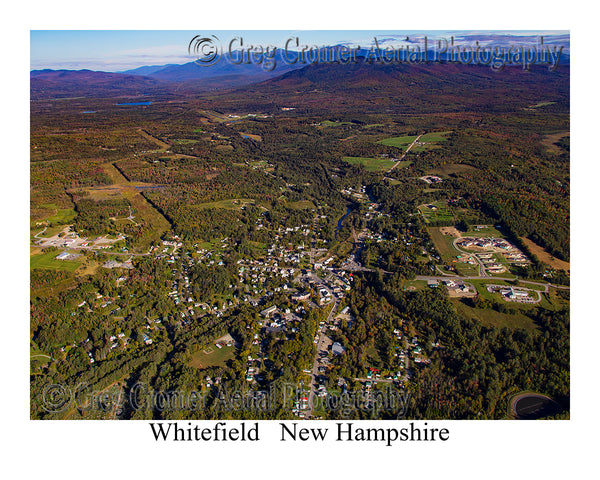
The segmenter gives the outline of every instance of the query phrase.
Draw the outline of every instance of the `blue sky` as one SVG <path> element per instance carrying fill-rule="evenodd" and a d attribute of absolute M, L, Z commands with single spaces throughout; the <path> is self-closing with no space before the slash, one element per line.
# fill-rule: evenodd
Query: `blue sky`
<path fill-rule="evenodd" d="M 299 37 L 300 43 L 317 46 L 343 44 L 358 45 L 369 48 L 375 36 L 381 44 L 402 42 L 407 36 L 414 42 L 426 36 L 430 39 L 455 37 L 456 41 L 486 43 L 508 45 L 523 43 L 536 44 L 542 35 L 546 44 L 553 43 L 564 46 L 568 52 L 570 41 L 568 31 L 428 31 L 408 30 L 404 31 L 376 30 L 320 30 L 306 31 L 270 30 L 226 31 L 222 30 L 202 31 L 90 30 L 32 30 L 30 34 L 30 69 L 86 69 L 106 71 L 120 71 L 147 65 L 180 64 L 195 60 L 187 52 L 188 43 L 196 35 L 216 35 L 225 48 L 234 37 L 242 37 L 246 45 L 271 45 L 282 47 L 289 37 Z"/>

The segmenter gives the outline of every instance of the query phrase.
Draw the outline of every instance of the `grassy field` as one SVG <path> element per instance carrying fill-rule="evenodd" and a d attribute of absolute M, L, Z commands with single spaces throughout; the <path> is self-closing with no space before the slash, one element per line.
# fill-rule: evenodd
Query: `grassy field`
<path fill-rule="evenodd" d="M 315 208 L 315 206 L 312 201 L 308 200 L 301 200 L 299 201 L 286 203 L 286 206 L 291 209 L 299 210 L 306 209 L 311 209 Z"/>
<path fill-rule="evenodd" d="M 433 132 L 425 134 L 419 138 L 417 144 L 410 151 L 416 153 L 433 149 L 439 148 L 439 143 L 447 140 L 446 136 L 452 132 Z"/>
<path fill-rule="evenodd" d="M 547 101 L 543 101 L 545 102 L 540 102 L 534 105 L 529 106 L 529 108 L 533 108 L 533 109 L 551 105 L 555 104 L 557 102 Z"/>
<path fill-rule="evenodd" d="M 424 204 L 419 206 L 418 208 L 424 218 L 426 223 L 433 221 L 446 221 L 455 219 L 454 215 L 451 209 L 446 202 L 442 201 L 437 201 L 430 204 Z M 429 207 L 429 205 L 435 206 L 435 210 Z"/>
<path fill-rule="evenodd" d="M 73 221 L 77 214 L 74 209 L 70 208 L 60 208 L 55 204 L 45 204 L 41 206 L 48 209 L 54 210 L 54 214 L 48 217 L 47 220 L 48 222 L 58 224 L 67 224 Z"/>
<path fill-rule="evenodd" d="M 155 137 L 144 130 L 142 129 L 138 129 L 137 131 L 142 137 L 158 146 L 162 151 L 166 150 L 170 148 L 170 145 Z"/>
<path fill-rule="evenodd" d="M 439 227 L 426 227 L 436 248 L 444 260 L 446 262 L 451 260 L 456 259 L 456 255 L 462 254 L 456 250 L 453 246 L 453 241 L 455 237 L 450 235 L 446 235 L 442 234 Z"/>
<path fill-rule="evenodd" d="M 386 171 L 390 169 L 396 162 L 393 161 L 387 158 L 377 158 L 355 157 L 343 157 L 343 160 L 348 163 L 356 165 L 363 165 L 366 170 L 372 172 L 377 172 Z"/>
<path fill-rule="evenodd" d="M 397 164 L 395 168 L 405 168 L 410 166 L 413 162 L 409 160 L 405 160 L 397 162 L 396 162 Z"/>
<path fill-rule="evenodd" d="M 451 133 L 453 133 L 451 131 L 447 131 L 445 132 L 433 132 L 424 134 L 419 140 L 419 142 L 426 143 L 433 143 L 445 141 L 447 140 L 447 136 Z"/>
<path fill-rule="evenodd" d="M 383 139 L 377 142 L 379 144 L 390 146 L 398 148 L 405 150 L 417 137 L 416 135 L 412 136 L 406 136 L 394 137 Z"/>
<path fill-rule="evenodd" d="M 539 306 L 551 310 L 556 310 L 566 303 L 555 294 L 546 294 L 542 292 L 541 295 L 541 300 L 539 303 L 529 304 L 514 302 L 507 302 L 506 305 L 521 310 L 529 310 L 537 308 Z M 491 293 L 487 290 L 486 285 L 511 285 L 510 283 L 492 278 L 488 278 L 484 280 L 469 280 L 477 289 L 479 295 L 486 300 L 502 302 L 504 301 L 499 293 Z M 522 282 L 517 286 L 540 291 L 545 289 L 542 287 Z M 535 299 L 537 294 L 533 293 L 532 295 Z"/>
<path fill-rule="evenodd" d="M 475 226 L 471 226 L 471 229 L 461 235 L 464 237 L 480 237 L 485 238 L 483 237 L 505 238 L 505 235 L 501 231 L 497 229 L 493 226 L 485 226 L 485 228 L 480 229 L 476 229 Z"/>
<path fill-rule="evenodd" d="M 42 227 L 38 226 L 32 227 L 30 232 L 32 237 L 38 234 L 40 234 L 38 238 L 49 238 L 59 233 L 65 229 L 65 225 L 57 225 L 55 226 L 46 228 L 46 230 Z M 43 231 L 43 233 L 39 233 Z"/>
<path fill-rule="evenodd" d="M 537 329 L 534 321 L 530 318 L 520 312 L 513 314 L 500 313 L 492 309 L 480 309 L 471 307 L 465 304 L 461 301 L 457 299 L 449 299 L 456 306 L 458 313 L 466 317 L 480 322 L 488 327 L 533 330 Z"/>
<path fill-rule="evenodd" d="M 426 175 L 446 175 L 477 171 L 477 168 L 470 165 L 464 164 L 448 164 L 446 165 L 439 166 L 428 171 Z"/>
<path fill-rule="evenodd" d="M 426 281 L 420 280 L 405 280 L 403 283 L 403 290 L 411 291 L 418 290 L 423 290 L 429 288 Z"/>
<path fill-rule="evenodd" d="M 83 256 L 75 260 L 56 260 L 56 258 L 62 251 L 54 251 L 45 253 L 35 254 L 30 256 L 30 268 L 33 269 L 39 268 L 41 269 L 62 270 L 73 272 L 80 267 L 84 258 Z"/>
<path fill-rule="evenodd" d="M 203 369 L 215 366 L 225 366 L 227 361 L 234 358 L 236 348 L 226 346 L 220 349 L 212 344 L 204 350 L 199 350 L 192 355 L 188 365 L 194 368 Z"/>
<path fill-rule="evenodd" d="M 479 276 L 479 264 L 473 265 L 467 263 L 461 262 L 453 263 L 452 263 L 457 270 L 458 274 L 462 276 Z"/>
<path fill-rule="evenodd" d="M 333 126 L 350 125 L 354 125 L 350 122 L 343 122 L 324 120 L 326 121 L 322 121 L 321 124 L 323 126 Z"/>
<path fill-rule="evenodd" d="M 531 252 L 533 254 L 541 261 L 549 265 L 553 268 L 570 271 L 570 263 L 556 258 L 549 254 L 546 250 L 529 239 L 525 237 L 521 237 L 521 239 Z"/>
<path fill-rule="evenodd" d="M 563 138 L 570 137 L 570 132 L 557 132 L 559 133 L 550 134 L 545 136 L 542 141 L 542 145 L 546 148 L 548 152 L 554 154 L 559 154 L 564 150 L 555 143 L 559 142 Z"/>
<path fill-rule="evenodd" d="M 48 221 L 52 223 L 67 224 L 73 221 L 77 214 L 74 209 L 58 209 L 56 214 L 48 218 Z"/>

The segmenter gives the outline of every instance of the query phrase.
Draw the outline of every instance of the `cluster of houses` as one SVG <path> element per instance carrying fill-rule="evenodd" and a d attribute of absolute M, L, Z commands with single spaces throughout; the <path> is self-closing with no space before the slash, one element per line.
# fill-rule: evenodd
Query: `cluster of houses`
<path fill-rule="evenodd" d="M 473 238 L 469 237 L 466 237 L 457 242 L 458 246 L 465 248 L 477 247 L 483 249 L 496 250 L 500 251 L 517 250 L 510 242 L 505 239 L 501 238 L 489 237 Z"/>

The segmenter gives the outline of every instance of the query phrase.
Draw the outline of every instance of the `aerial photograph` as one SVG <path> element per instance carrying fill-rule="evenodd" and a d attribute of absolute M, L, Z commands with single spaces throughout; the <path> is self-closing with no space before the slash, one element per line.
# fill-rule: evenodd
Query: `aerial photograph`
<path fill-rule="evenodd" d="M 29 419 L 34 420 L 293 420 L 309 426 L 308 420 L 513 420 L 569 420 L 571 403 L 570 326 L 570 31 L 216 30 L 30 30 L 29 273 Z"/>

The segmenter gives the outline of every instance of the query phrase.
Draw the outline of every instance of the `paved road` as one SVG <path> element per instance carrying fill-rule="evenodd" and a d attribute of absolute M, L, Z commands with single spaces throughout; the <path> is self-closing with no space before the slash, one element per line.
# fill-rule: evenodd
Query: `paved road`
<path fill-rule="evenodd" d="M 464 276 L 460 276 L 456 275 L 452 276 L 426 276 L 418 275 L 414 278 L 417 280 L 421 280 L 425 281 L 432 280 L 446 280 L 450 279 L 465 280 L 486 280 L 491 281 L 495 280 L 506 281 L 512 281 L 516 280 L 515 278 L 497 277 Z M 544 293 L 548 293 L 549 287 L 560 289 L 570 290 L 570 286 L 554 285 L 556 284 L 537 282 L 533 281 L 525 280 L 518 278 L 517 280 L 521 283 L 541 286 L 545 287 Z"/>
<path fill-rule="evenodd" d="M 325 329 L 321 328 L 319 338 L 317 345 L 316 352 L 313 364 L 311 376 L 311 385 L 308 400 L 308 409 L 307 416 L 311 416 L 313 410 L 314 404 L 315 386 L 317 381 L 319 361 L 319 353 L 321 350 L 324 340 L 325 336 L 324 331 Z M 327 319 L 325 322 L 326 325 L 329 324 L 335 313 L 337 309 L 339 301 L 336 299 Z"/>
<path fill-rule="evenodd" d="M 404 159 L 406 155 L 414 145 L 419 139 L 422 135 L 422 133 L 420 136 L 419 134 L 403 154 L 399 160 L 389 169 L 387 173 L 389 173 Z"/>
<path fill-rule="evenodd" d="M 475 258 L 479 265 L 479 273 L 480 277 L 489 277 L 491 276 L 487 274 L 485 266 L 482 260 L 473 252 L 466 251 L 462 249 L 457 246 L 457 242 L 461 240 L 462 238 L 463 237 L 458 237 L 453 240 L 453 247 L 458 251 L 464 254 L 470 255 L 470 256 Z"/>

